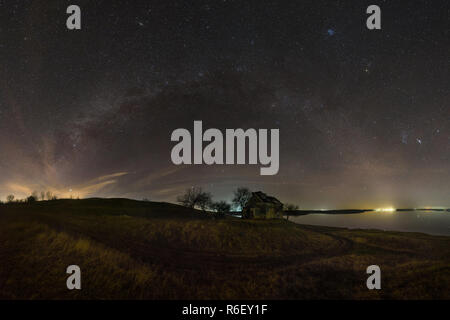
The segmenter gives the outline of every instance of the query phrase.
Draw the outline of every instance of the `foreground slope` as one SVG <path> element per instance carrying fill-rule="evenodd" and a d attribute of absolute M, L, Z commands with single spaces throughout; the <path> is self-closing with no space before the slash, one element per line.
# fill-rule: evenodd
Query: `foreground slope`
<path fill-rule="evenodd" d="M 450 237 L 429 236 L 424 234 L 344 229 L 297 225 L 283 220 L 263 221 L 249 221 L 233 218 L 214 220 L 197 211 L 166 203 L 144 202 L 122 199 L 88 199 L 84 200 L 61 200 L 28 204 L 10 204 L 0 206 L 0 299 L 91 299 L 288 299 L 361 299 L 450 298 Z M 80 265 L 82 272 L 82 290 L 69 291 L 66 287 L 66 267 L 73 264 Z M 366 267 L 373 264 L 380 265 L 382 272 L 382 290 L 368 290 L 366 286 Z"/>

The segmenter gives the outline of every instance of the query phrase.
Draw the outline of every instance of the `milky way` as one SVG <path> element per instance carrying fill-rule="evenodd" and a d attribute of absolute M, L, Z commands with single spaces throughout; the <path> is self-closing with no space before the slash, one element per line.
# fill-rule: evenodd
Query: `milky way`
<path fill-rule="evenodd" d="M 186 187 L 199 186 L 211 192 L 216 200 L 230 200 L 234 188 L 240 185 L 263 191 L 306 208 L 376 207 L 383 206 L 449 206 L 450 106 L 450 30 L 448 1 L 422 2 L 376 1 L 382 11 L 382 30 L 366 29 L 366 9 L 373 1 L 227 1 L 203 1 L 193 4 L 186 1 L 110 1 L 0 1 L 0 196 L 2 200 L 10 193 L 22 198 L 34 191 L 50 190 L 62 197 L 124 197 L 172 202 Z M 259 176 L 259 166 L 175 166 L 170 160 L 170 133 L 177 128 L 192 128 L 194 120 L 202 120 L 206 128 L 280 128 L 280 170 L 276 176 Z M 77 3 L 82 13 L 82 30 L 69 31 L 66 27 L 66 6 Z"/>

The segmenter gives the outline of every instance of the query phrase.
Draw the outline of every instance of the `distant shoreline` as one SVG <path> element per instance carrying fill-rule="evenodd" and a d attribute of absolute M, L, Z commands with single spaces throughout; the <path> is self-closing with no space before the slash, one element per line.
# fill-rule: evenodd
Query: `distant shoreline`
<path fill-rule="evenodd" d="M 310 214 L 355 214 L 367 212 L 376 212 L 376 209 L 339 209 L 335 210 L 301 210 L 289 211 L 285 211 L 285 215 L 292 216 L 298 216 Z M 394 209 L 393 213 L 394 212 L 400 212 L 423 211 L 427 211 L 446 212 L 450 212 L 450 208 L 447 209 L 443 208 L 434 209 L 424 208 L 398 208 L 400 209 Z"/>
<path fill-rule="evenodd" d="M 357 214 L 367 212 L 377 212 L 377 209 L 335 209 L 333 210 L 300 210 L 284 211 L 284 216 L 301 216 L 311 214 L 328 214 L 332 215 L 337 214 Z M 393 212 L 402 212 L 423 211 L 446 212 L 450 212 L 450 207 L 449 209 L 443 208 L 401 208 L 397 209 L 394 209 Z M 229 215 L 237 217 L 241 217 L 241 212 L 234 211 L 229 213 Z"/>

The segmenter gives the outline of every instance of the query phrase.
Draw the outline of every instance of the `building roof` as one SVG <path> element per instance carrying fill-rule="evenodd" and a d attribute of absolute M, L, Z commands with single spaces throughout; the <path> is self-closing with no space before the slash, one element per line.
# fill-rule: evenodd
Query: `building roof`
<path fill-rule="evenodd" d="M 282 205 L 282 203 L 277 199 L 275 197 L 269 196 L 264 193 L 260 191 L 256 192 L 252 192 L 252 197 L 256 197 L 258 200 L 263 202 L 270 203 L 278 205 Z"/>

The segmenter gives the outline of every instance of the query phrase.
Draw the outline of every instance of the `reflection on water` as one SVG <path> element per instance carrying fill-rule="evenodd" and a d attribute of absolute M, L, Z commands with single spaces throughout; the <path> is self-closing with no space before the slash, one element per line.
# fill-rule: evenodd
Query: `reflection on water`
<path fill-rule="evenodd" d="M 450 212 L 422 211 L 402 211 L 400 212 L 367 212 L 356 214 L 311 214 L 294 217 L 290 217 L 290 221 L 302 224 L 319 225 L 337 227 L 386 230 L 412 232 L 420 232 L 429 234 L 450 236 Z"/>

